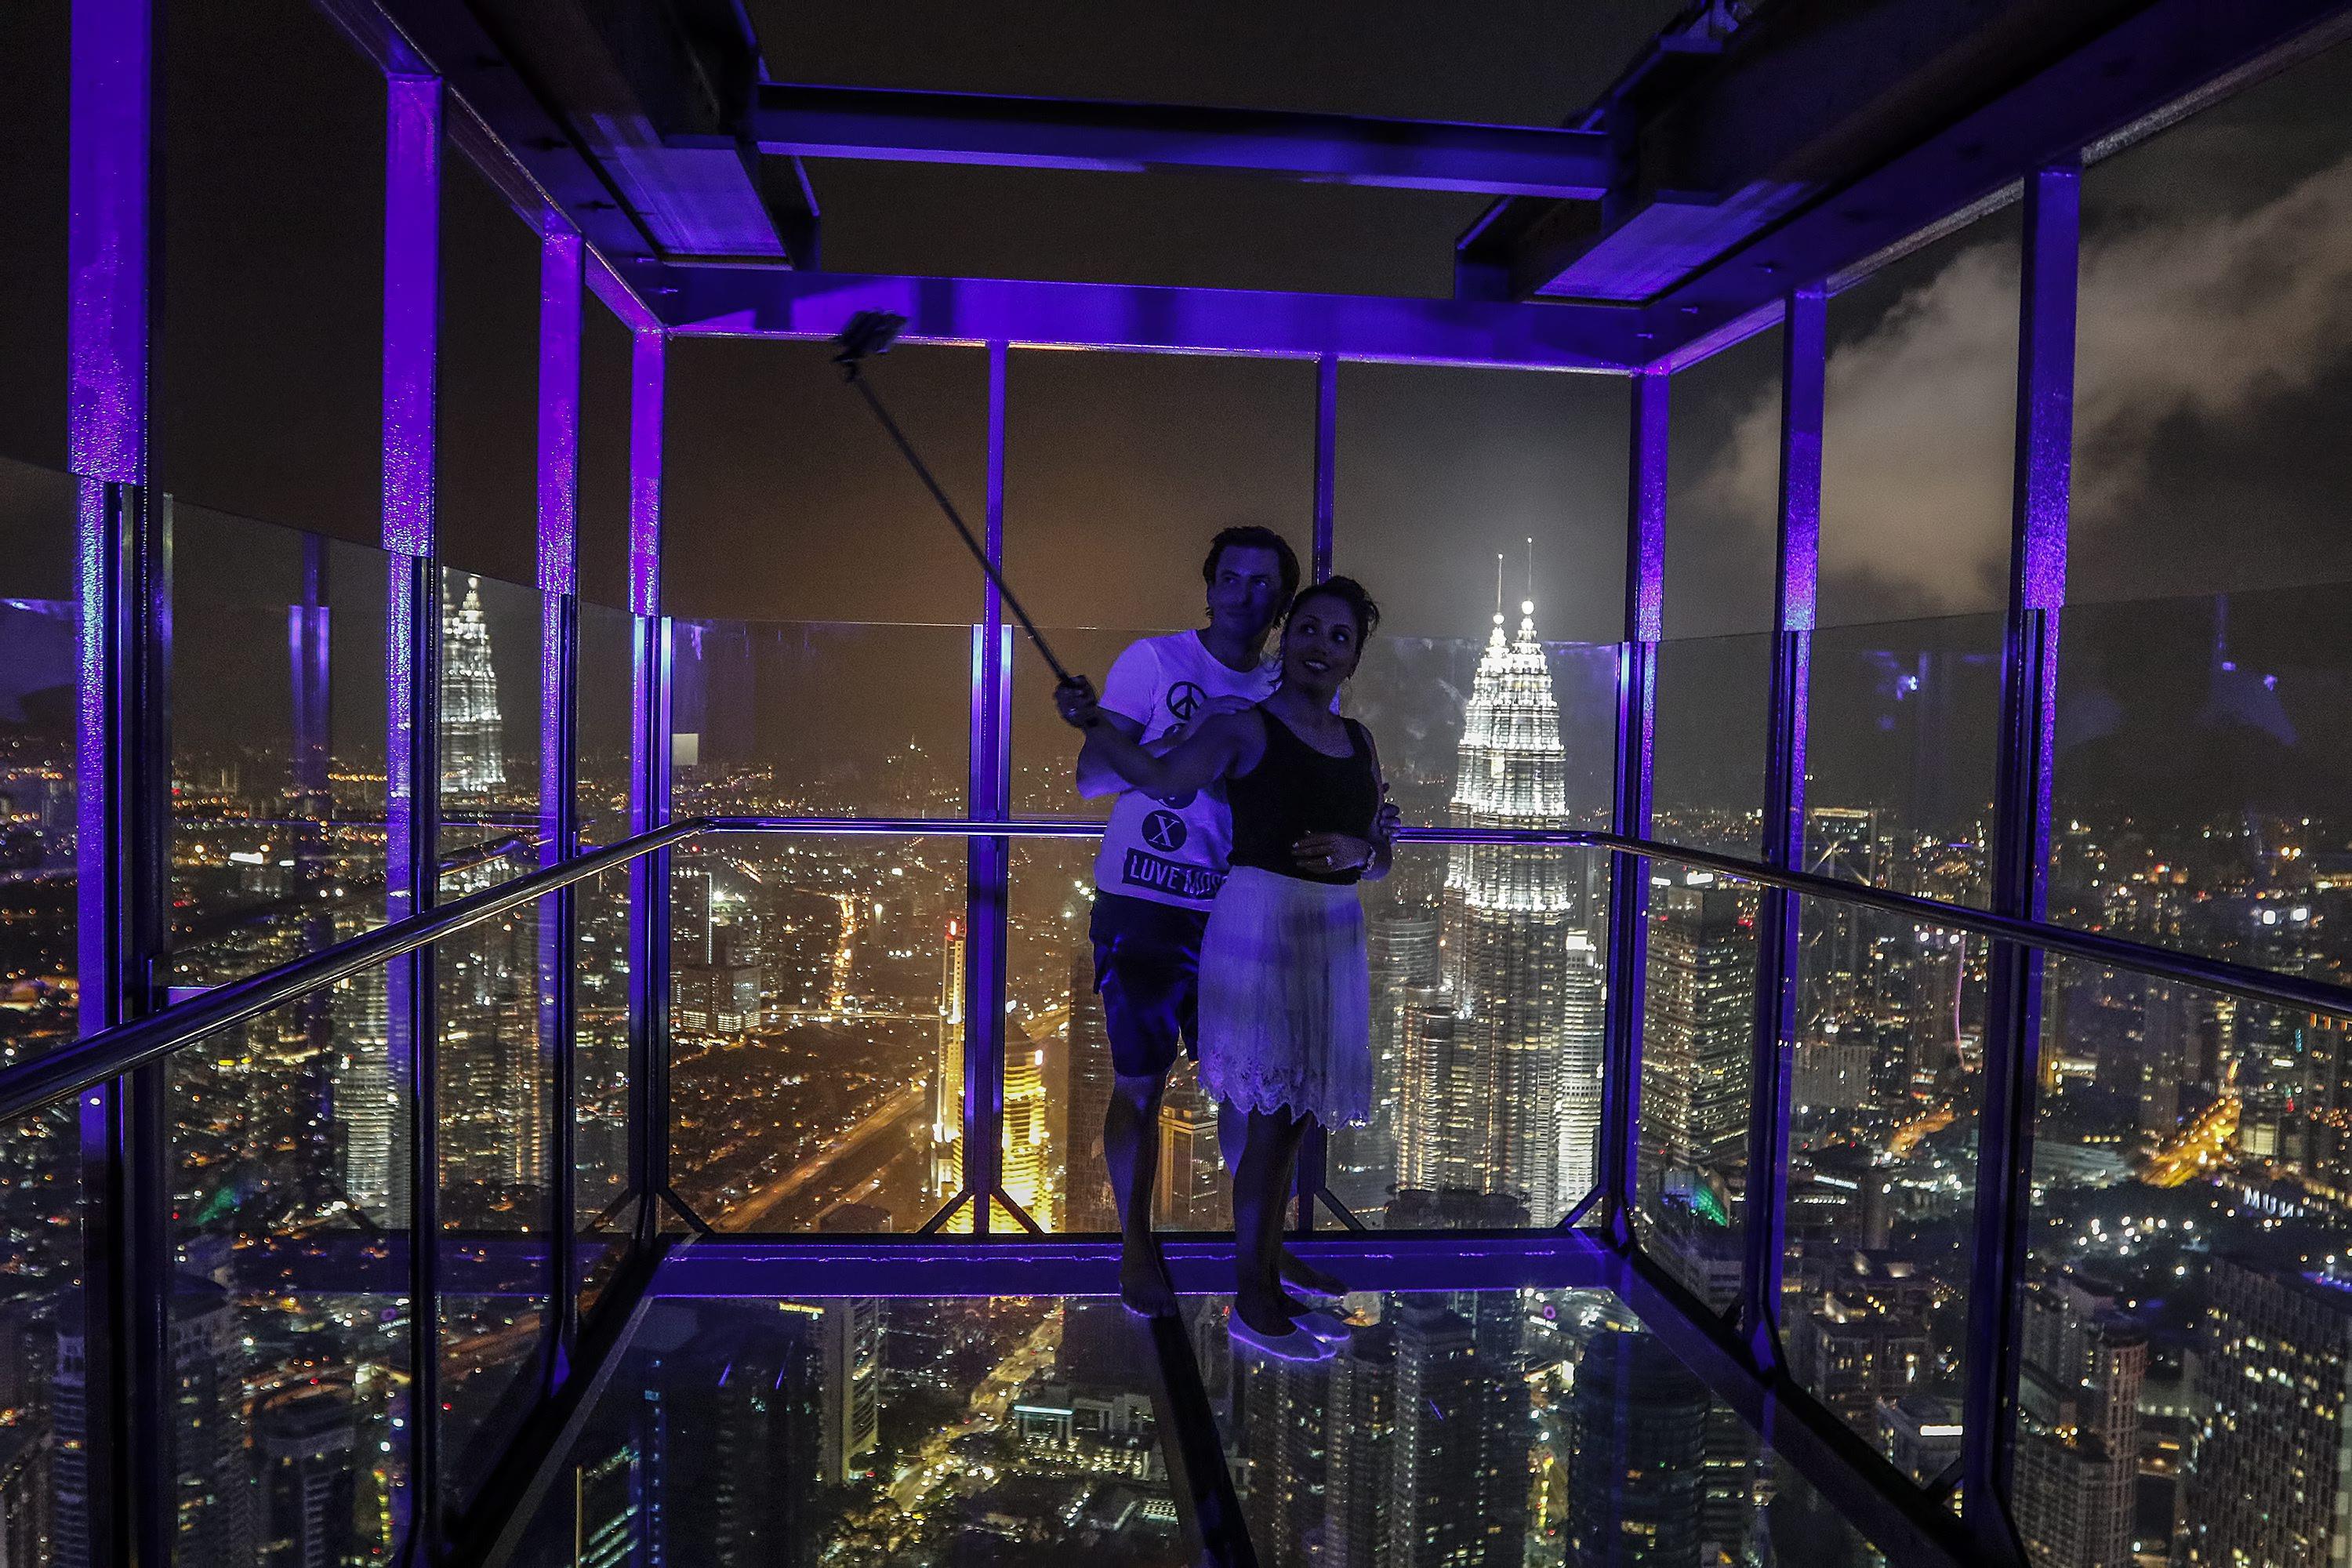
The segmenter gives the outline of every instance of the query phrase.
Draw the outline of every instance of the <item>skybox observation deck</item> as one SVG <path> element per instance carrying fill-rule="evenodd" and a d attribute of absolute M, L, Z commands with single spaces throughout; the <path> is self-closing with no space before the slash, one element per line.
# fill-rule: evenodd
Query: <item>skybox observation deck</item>
<path fill-rule="evenodd" d="M 16 0 L 1 23 L 0 265 L 0 1568 L 1261 1563 L 1360 1568 L 2352 1563 L 2352 10 L 2336 0 L 1738 0 L 1605 7 L 1315 7 L 1251 19 L 646 0 Z M 1202 549 L 1229 522 L 1277 528 L 1314 576 L 1360 576 L 1388 609 L 1345 700 L 1374 728 L 1405 824 L 1392 876 L 1363 888 L 1373 981 L 1374 1115 L 1306 1144 L 1292 1246 L 1349 1286 L 1349 1342 L 1315 1365 L 1253 1362 L 1227 1342 L 1232 1196 L 1211 1101 L 1182 1065 L 1160 1108 L 1154 1205 L 1182 1310 L 1124 1313 L 1100 1127 L 1113 1088 L 1088 928 L 1105 803 L 1080 796 L 1045 665 L 829 362 L 856 311 L 907 319 L 868 375 L 1061 656 L 1098 677 L 1128 642 L 1197 624 Z"/>

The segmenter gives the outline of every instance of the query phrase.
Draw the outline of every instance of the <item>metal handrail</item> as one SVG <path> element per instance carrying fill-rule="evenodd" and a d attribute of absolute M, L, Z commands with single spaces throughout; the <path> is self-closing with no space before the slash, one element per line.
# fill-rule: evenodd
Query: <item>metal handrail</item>
<path fill-rule="evenodd" d="M 686 818 L 417 914 L 331 947 L 208 991 L 198 997 L 100 1033 L 42 1058 L 0 1071 L 0 1121 L 11 1121 L 58 1099 L 68 1098 L 170 1054 L 189 1043 L 482 921 L 691 837 L 707 826 L 702 818 Z"/>
<path fill-rule="evenodd" d="M 459 900 L 228 984 L 0 1072 L 0 1121 L 11 1121 L 169 1054 L 182 1046 L 523 903 L 703 833 L 789 834 L 830 837 L 1087 837 L 1100 835 L 1101 823 L 1063 818 L 1010 819 L 705 816 L 685 818 Z M 1828 900 L 1870 908 L 1921 924 L 1956 929 L 2288 1009 L 2352 1021 L 2352 988 L 1890 890 L 1765 865 L 1716 851 L 1591 830 L 1406 827 L 1399 841 L 1439 845 L 1511 845 L 1593 848 L 1696 867 Z"/>

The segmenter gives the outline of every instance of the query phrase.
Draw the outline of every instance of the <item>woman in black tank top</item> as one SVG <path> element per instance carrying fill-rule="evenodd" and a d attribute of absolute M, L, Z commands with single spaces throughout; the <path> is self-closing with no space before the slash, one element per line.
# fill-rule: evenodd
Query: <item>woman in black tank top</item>
<path fill-rule="evenodd" d="M 1362 915 L 1354 883 L 1387 873 L 1394 823 L 1370 731 L 1332 711 L 1339 688 L 1354 672 L 1379 611 L 1358 584 L 1336 577 L 1305 590 L 1292 605 L 1282 642 L 1282 684 L 1265 702 L 1243 712 L 1213 717 L 1160 757 L 1097 720 L 1092 687 L 1079 679 L 1056 689 L 1056 706 L 1069 723 L 1095 730 L 1097 749 L 1134 786 L 1159 795 L 1181 795 L 1223 780 L 1233 816 L 1232 869 L 1216 895 L 1202 942 L 1198 1040 L 1203 1089 L 1248 1117 L 1246 1142 L 1234 1184 L 1238 1287 L 1229 1331 L 1242 1345 L 1286 1359 L 1323 1360 L 1348 1333 L 1346 1324 L 1285 1294 L 1277 1276 L 1283 1213 L 1300 1142 L 1308 1126 L 1365 1121 L 1370 1112 L 1370 992 Z"/>

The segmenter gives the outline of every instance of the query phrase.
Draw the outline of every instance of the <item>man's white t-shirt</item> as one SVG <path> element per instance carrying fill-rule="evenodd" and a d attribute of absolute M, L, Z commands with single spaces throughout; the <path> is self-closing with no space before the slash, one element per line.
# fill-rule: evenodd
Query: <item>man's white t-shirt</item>
<path fill-rule="evenodd" d="M 1114 805 L 1096 863 L 1096 883 L 1101 891 L 1206 911 L 1228 869 L 1232 832 L 1230 813 L 1222 784 L 1215 784 L 1180 805 L 1164 803 L 1135 790 L 1122 790 Z M 1140 723 L 1142 742 L 1149 743 L 1202 711 L 1207 700 L 1226 696 L 1257 703 L 1274 691 L 1280 668 L 1272 658 L 1249 671 L 1235 671 L 1211 655 L 1194 631 L 1138 640 L 1124 649 L 1108 672 L 1100 699 L 1100 707 Z"/>

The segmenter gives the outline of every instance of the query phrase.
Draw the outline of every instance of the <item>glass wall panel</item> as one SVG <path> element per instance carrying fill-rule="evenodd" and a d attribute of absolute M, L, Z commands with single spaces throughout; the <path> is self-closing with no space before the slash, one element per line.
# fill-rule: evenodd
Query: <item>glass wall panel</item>
<path fill-rule="evenodd" d="M 1791 1085 L 1782 1336 L 1793 1375 L 1833 1412 L 1926 1485 L 1958 1451 L 1970 1240 L 1974 1214 L 1989 942 L 1826 900 L 1801 899 L 1797 1026 Z M 1941 1434 L 1932 1462 L 1914 1451 L 1921 1427 Z"/>
<path fill-rule="evenodd" d="M 1876 269 L 1834 295 L 1827 308 L 1828 342 L 1822 431 L 1819 610 L 1822 626 L 1999 613 L 2005 604 L 2014 464 L 2021 205 L 2012 203 Z"/>
<path fill-rule="evenodd" d="M 2055 955 L 2046 958 L 2042 1066 L 2032 1152 L 2033 1205 L 2023 1297 L 2017 1468 L 2010 1504 L 2031 1544 L 2072 1528 L 2102 1551 L 2119 1542 L 2146 1552 L 2184 1541 L 2196 1562 L 2324 1561 L 2347 1545 L 2328 1457 L 2338 1451 L 2343 1409 L 2328 1390 L 2352 1336 L 2352 1246 L 2347 1246 L 2344 1194 L 2352 1188 L 2347 1026 L 2341 1020 L 2261 1005 L 2175 982 Z M 2285 1489 L 2287 1476 L 2324 1478 Z"/>
<path fill-rule="evenodd" d="M 323 1562 L 389 1560 L 405 1530 L 411 1424 L 406 1246 L 399 1232 L 408 1223 L 408 1096 L 386 1050 L 385 973 L 378 967 L 188 1046 L 168 1062 L 172 1236 L 170 1432 L 175 1474 L 173 1562 L 202 1568 L 297 1557 Z"/>
<path fill-rule="evenodd" d="M 630 870 L 620 867 L 574 885 L 576 946 L 572 974 L 575 1026 L 575 1105 L 573 1191 L 583 1305 L 593 1299 L 616 1265 L 635 1219 L 631 1149 L 636 1130 L 630 1094 L 628 923 Z"/>
<path fill-rule="evenodd" d="M 584 599 L 577 603 L 577 646 L 574 686 L 576 789 L 579 842 L 584 847 L 613 843 L 629 836 L 630 785 L 635 723 L 633 647 L 636 622 L 628 613 Z"/>
<path fill-rule="evenodd" d="M 577 514 L 578 583 L 581 598 L 601 606 L 630 608 L 631 423 L 634 385 L 634 336 L 591 289 L 583 295 Z"/>
<path fill-rule="evenodd" d="M 1652 862 L 1638 1133 L 1637 1197 L 1647 1226 L 1642 1245 L 1696 1297 L 1719 1310 L 1734 1304 L 1742 1277 L 1748 1125 L 1753 1090 L 1757 885 L 1664 861 Z"/>
<path fill-rule="evenodd" d="M 1803 870 L 1981 908 L 1989 902 L 2003 622 L 1998 613 L 1880 625 L 1823 626 L 1811 639 L 1806 790 L 1808 808 Z"/>
<path fill-rule="evenodd" d="M 1747 857 L 1759 854 L 1774 637 L 1768 633 L 1664 640 L 1656 654 L 1654 745 L 1654 833 L 1658 839 Z"/>
<path fill-rule="evenodd" d="M 445 898 L 462 895 L 537 868 L 540 826 L 541 650 L 548 600 L 530 588 L 445 568 L 442 574 L 441 729 L 442 892 Z"/>
<path fill-rule="evenodd" d="M 445 133 L 441 154 L 439 397 L 436 459 L 436 531 L 441 558 L 453 567 L 514 583 L 538 582 L 538 405 L 541 247 L 537 229 L 478 168 L 457 138 Z"/>
<path fill-rule="evenodd" d="M 0 1010 L 0 1064 L 24 1061 L 70 1041 L 77 1030 L 77 677 L 81 616 L 75 577 L 79 488 L 69 476 L 0 459 L 0 978 L 13 1005 Z"/>
<path fill-rule="evenodd" d="M 1230 1355 L 1221 1307 L 1211 1301 L 1194 1340 L 1243 1490 L 1245 1523 L 1262 1562 L 1393 1563 L 1430 1561 L 1589 1564 L 1800 1562 L 1825 1568 L 1874 1568 L 1884 1560 L 1612 1292 L 1596 1289 L 1364 1294 L 1349 1299 L 1357 1331 L 1329 1362 L 1299 1365 Z"/>
<path fill-rule="evenodd" d="M 150 416 L 152 483 L 178 498 L 248 516 L 291 521 L 351 542 L 382 540 L 382 330 L 386 92 L 383 73 L 326 15 L 296 0 L 255 0 L 232 5 L 170 0 L 157 8 L 155 143 L 156 279 Z M 249 89 L 257 62 L 272 67 L 270 90 Z M 464 331 L 444 335 L 444 353 L 464 353 Z M 443 437 L 464 441 L 465 409 Z M 32 76 L 10 70 L 11 83 L 30 86 Z"/>
<path fill-rule="evenodd" d="M 2084 170 L 2068 592 L 2061 655 L 2053 916 L 2260 964 L 2320 973 L 2336 968 L 2326 869 L 2352 841 L 2339 717 L 2347 669 L 2341 584 L 2352 577 L 2352 536 L 2341 524 L 2352 485 L 2352 448 L 2336 437 L 2352 415 L 2352 332 L 2339 306 L 2346 273 L 2340 213 L 2352 177 L 2352 52 L 2339 44 Z"/>
<path fill-rule="evenodd" d="M 671 1153 L 677 1192 L 713 1226 L 726 1231 L 917 1230 L 961 1184 L 965 856 L 960 838 L 738 835 L 697 837 L 676 850 L 672 876 Z M 1034 1170 L 1007 1172 L 1014 1195 L 1052 1205 Z"/>
<path fill-rule="evenodd" d="M 173 983 L 188 986 L 217 984 L 319 950 L 382 922 L 385 892 L 384 779 L 388 598 L 393 574 L 406 566 L 380 551 L 176 503 L 172 510 Z"/>
<path fill-rule="evenodd" d="M 2340 902 L 2347 846 L 2352 846 L 2352 734 L 2340 720 L 2352 681 L 2352 618 L 2340 588 L 2289 587 L 2174 599 L 2084 605 L 2065 610 L 2062 632 L 2050 892 L 2051 919 L 2244 963 L 2322 978 L 2340 977 L 2352 952 Z"/>
<path fill-rule="evenodd" d="M 438 1013 L 436 1105 L 441 1266 L 441 1474 L 435 1479 L 453 1511 L 467 1509 L 536 1394 L 545 1355 L 551 1219 L 552 1083 L 546 1042 L 541 1038 L 541 906 L 530 905 L 443 937 L 432 949 Z"/>
<path fill-rule="evenodd" d="M 1004 560 L 1007 576 L 1066 665 L 1102 684 L 1113 658 L 1132 640 L 1204 626 L 1202 563 L 1212 537 L 1229 525 L 1269 526 L 1289 541 L 1306 574 L 1311 562 L 1315 401 L 1313 366 L 1300 362 L 1024 351 L 1013 353 L 1008 370 Z M 1107 803 L 1080 799 L 1069 777 L 1075 736 L 1053 719 L 1051 672 L 1016 631 L 1013 669 L 1014 807 L 1020 814 L 1104 816 Z"/>
<path fill-rule="evenodd" d="M 673 806 L 680 814 L 944 816 L 962 815 L 967 786 L 973 636 L 969 626 L 878 624 L 677 621 L 671 626 Z"/>
<path fill-rule="evenodd" d="M 1664 611 L 1667 642 L 1658 650 L 1654 790 L 1656 837 L 1744 855 L 1759 850 L 1771 671 L 1778 506 L 1781 331 L 1775 325 L 1675 374 L 1670 387 Z"/>

